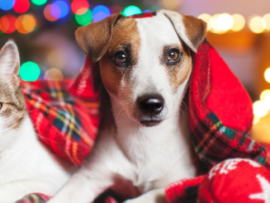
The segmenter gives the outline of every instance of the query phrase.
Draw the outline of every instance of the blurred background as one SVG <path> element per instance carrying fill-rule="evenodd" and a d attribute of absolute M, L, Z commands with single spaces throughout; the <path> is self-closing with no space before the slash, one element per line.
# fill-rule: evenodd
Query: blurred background
<path fill-rule="evenodd" d="M 207 39 L 218 51 L 244 85 L 253 100 L 254 118 L 253 137 L 258 140 L 270 143 L 270 54 L 270 0 L 228 0 L 224 1 L 220 0 L 0 0 L 0 40 L 1 46 L 9 39 L 14 39 L 18 45 L 21 56 L 21 64 L 20 75 L 23 80 L 34 81 L 38 79 L 45 80 L 63 80 L 63 78 L 73 78 L 77 76 L 84 62 L 85 55 L 78 46 L 75 41 L 74 32 L 78 27 L 102 20 L 112 14 L 121 12 L 125 16 L 163 9 L 169 9 L 200 18 L 208 23 L 208 30 Z"/>

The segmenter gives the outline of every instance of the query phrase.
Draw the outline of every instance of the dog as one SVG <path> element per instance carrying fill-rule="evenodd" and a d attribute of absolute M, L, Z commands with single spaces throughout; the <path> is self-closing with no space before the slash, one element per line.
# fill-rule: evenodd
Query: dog
<path fill-rule="evenodd" d="M 189 137 L 188 113 L 187 102 L 183 102 L 187 91 L 189 79 L 192 69 L 192 55 L 206 36 L 206 23 L 199 19 L 189 16 L 182 15 L 172 11 L 162 10 L 157 12 L 156 16 L 149 18 L 126 18 L 119 14 L 110 16 L 102 21 L 90 24 L 77 30 L 75 34 L 77 42 L 93 63 L 98 63 L 101 81 L 109 96 L 109 106 L 104 112 L 96 145 L 81 167 L 49 203 L 88 203 L 93 202 L 95 198 L 109 188 L 111 188 L 126 199 L 125 203 L 131 203 L 135 202 L 146 203 L 163 202 L 165 187 L 172 182 L 185 178 L 190 178 L 196 176 L 198 167 L 198 161 L 193 151 Z"/>
<path fill-rule="evenodd" d="M 53 196 L 63 185 L 69 178 L 72 172 L 75 168 L 71 165 L 60 159 L 50 152 L 39 140 L 27 111 L 24 95 L 20 87 L 20 79 L 19 75 L 20 61 L 18 49 L 16 45 L 13 41 L 8 41 L 0 51 L 0 130 L 0 203 L 13 203 L 29 193 L 42 193 Z"/>

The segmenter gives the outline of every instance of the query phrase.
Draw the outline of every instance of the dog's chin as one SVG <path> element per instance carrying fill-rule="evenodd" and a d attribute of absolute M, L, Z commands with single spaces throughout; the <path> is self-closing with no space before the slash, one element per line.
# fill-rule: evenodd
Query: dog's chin
<path fill-rule="evenodd" d="M 143 125 L 147 127 L 151 127 L 159 125 L 163 120 L 149 120 L 151 121 L 147 120 L 140 120 L 139 122 Z"/>

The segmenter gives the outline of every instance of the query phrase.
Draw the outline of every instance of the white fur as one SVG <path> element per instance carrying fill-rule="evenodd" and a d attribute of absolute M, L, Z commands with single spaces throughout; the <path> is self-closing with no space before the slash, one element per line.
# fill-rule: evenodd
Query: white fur
<path fill-rule="evenodd" d="M 164 195 L 164 188 L 169 184 L 174 181 L 185 178 L 190 178 L 196 176 L 196 166 L 189 137 L 188 114 L 188 107 L 180 109 L 181 104 L 186 90 L 189 78 L 179 86 L 177 93 L 173 93 L 165 67 L 161 65 L 159 57 L 162 53 L 164 45 L 177 44 L 181 43 L 171 23 L 164 15 L 160 13 L 156 17 L 140 19 L 136 19 L 141 41 L 138 65 L 134 67 L 129 81 L 122 80 L 120 90 L 119 96 L 110 95 L 112 105 L 113 115 L 116 125 L 116 129 L 112 128 L 104 128 L 100 129 L 99 138 L 91 154 L 85 161 L 81 168 L 68 182 L 63 188 L 49 203 L 87 203 L 91 202 L 101 193 L 110 187 L 114 188 L 117 192 L 129 198 L 138 196 L 140 194 L 147 193 L 139 197 L 126 202 L 155 203 L 157 198 L 162 199 Z M 150 127 L 146 127 L 140 124 L 133 115 L 135 112 L 136 101 L 139 96 L 152 93 L 160 93 L 164 98 L 165 102 L 165 106 L 161 118 L 165 120 L 156 126 Z"/>
<path fill-rule="evenodd" d="M 74 167 L 58 158 L 49 151 L 38 139 L 38 135 L 35 133 L 33 125 L 26 111 L 24 118 L 19 128 L 13 129 L 7 127 L 9 123 L 6 118 L 0 116 L 0 203 L 13 203 L 28 194 L 38 192 L 53 196 L 69 178 Z M 9 41 L 2 50 L 7 49 L 7 45 L 10 45 L 4 54 L 0 55 L 0 74 L 5 69 L 8 74 L 5 79 L 11 78 L 18 73 L 14 73 L 14 68 L 19 61 L 19 57 L 17 48 L 14 42 Z M 0 99 L 0 102 L 6 103 Z"/>

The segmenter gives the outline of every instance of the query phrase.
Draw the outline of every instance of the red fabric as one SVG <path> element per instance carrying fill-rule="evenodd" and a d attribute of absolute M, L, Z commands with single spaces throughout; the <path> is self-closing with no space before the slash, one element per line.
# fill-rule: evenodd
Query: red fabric
<path fill-rule="evenodd" d="M 198 202 L 201 203 L 261 203 L 265 202 L 266 203 L 270 202 L 270 173 L 268 169 L 257 163 L 251 160 L 237 159 L 231 159 L 223 162 L 212 168 L 210 172 L 206 176 L 199 189 L 198 196 Z"/>
<path fill-rule="evenodd" d="M 244 132 L 247 130 L 247 127 L 251 126 L 252 121 L 253 119 L 252 102 L 250 98 L 245 89 L 237 78 L 232 72 L 227 65 L 219 55 L 216 50 L 211 47 L 209 49 L 209 54 L 211 58 L 211 64 L 210 62 L 211 70 L 211 89 L 209 93 L 206 105 L 213 111 L 214 111 L 219 118 L 225 126 Z"/>
<path fill-rule="evenodd" d="M 42 142 L 60 157 L 76 165 L 80 165 L 84 159 L 90 152 L 94 144 L 99 123 L 99 101 L 94 99 L 86 101 L 83 100 L 79 97 L 73 96 L 67 91 L 72 82 L 69 79 L 62 82 L 46 81 L 27 82 L 21 81 L 21 87 L 25 97 L 28 111 L 38 135 Z"/>
<path fill-rule="evenodd" d="M 197 53 L 193 58 L 194 64 L 190 80 L 189 93 L 189 122 L 191 133 L 191 139 L 194 145 L 195 150 L 200 160 L 207 164 L 209 168 L 226 159 L 235 157 L 246 158 L 250 158 L 270 168 L 270 163 L 265 150 L 262 146 L 251 139 L 249 135 L 252 123 L 252 108 L 251 101 L 246 91 L 227 65 L 212 46 L 205 40 L 200 46 Z M 223 104 L 229 105 L 228 107 Z"/>
<path fill-rule="evenodd" d="M 192 179 L 186 179 L 180 180 L 169 185 L 165 190 L 165 195 L 164 202 L 167 203 L 185 202 L 185 203 L 189 202 L 193 202 L 196 201 L 198 188 L 201 184 L 204 179 L 204 176 L 200 176 Z"/>
<path fill-rule="evenodd" d="M 96 101 L 99 97 L 100 92 L 99 87 L 95 87 L 95 83 L 94 85 L 95 80 L 98 76 L 98 67 L 95 70 L 94 64 L 92 64 L 89 58 L 90 57 L 86 57 L 85 63 L 80 73 L 77 77 L 73 83 L 69 88 L 69 93 L 70 93 L 75 96 L 88 101 L 90 100 L 90 101 L 94 99 Z"/>

